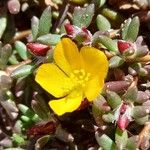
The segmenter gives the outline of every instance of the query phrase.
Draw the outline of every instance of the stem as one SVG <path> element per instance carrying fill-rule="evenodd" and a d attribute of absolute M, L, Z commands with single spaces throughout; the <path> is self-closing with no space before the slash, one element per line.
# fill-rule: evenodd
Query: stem
<path fill-rule="evenodd" d="M 31 34 L 31 30 L 24 30 L 26 31 L 17 32 L 14 36 L 13 38 L 10 42 L 10 44 L 14 43 L 15 41 L 20 40 L 26 37 L 30 34 Z"/>
<path fill-rule="evenodd" d="M 59 16 L 52 29 L 52 33 L 54 33 L 59 26 L 60 28 L 60 26 L 63 22 L 65 18 L 67 15 L 70 3 L 69 5 L 67 1 L 68 0 L 65 0 L 63 6 L 62 4 L 63 7 L 59 14 Z"/>
<path fill-rule="evenodd" d="M 150 55 L 147 55 L 143 57 L 138 59 L 138 61 L 143 62 L 150 62 Z"/>
<path fill-rule="evenodd" d="M 7 67 L 6 70 L 5 70 L 8 75 L 9 75 L 17 68 L 23 65 L 24 65 L 28 64 L 32 62 L 30 59 L 28 59 L 26 60 L 21 62 L 17 65 L 12 65 Z"/>
<path fill-rule="evenodd" d="M 150 134 L 150 122 L 148 122 L 144 127 L 140 133 L 139 136 L 138 146 L 139 148 L 142 143 L 145 137 L 148 137 Z"/>

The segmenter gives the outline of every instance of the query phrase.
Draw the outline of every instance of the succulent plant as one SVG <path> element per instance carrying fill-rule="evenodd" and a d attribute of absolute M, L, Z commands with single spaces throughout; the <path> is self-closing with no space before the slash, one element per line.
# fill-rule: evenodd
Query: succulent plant
<path fill-rule="evenodd" d="M 45 149 L 81 149 L 128 150 L 135 150 L 137 149 L 146 150 L 150 149 L 150 43 L 149 4 L 150 0 L 135 0 L 129 1 L 113 0 L 44 0 L 46 1 L 38 0 L 8 0 L 4 1 L 0 1 L 0 93 L 0 149 L 9 150 L 30 150 L 34 149 L 38 150 Z M 56 63 L 54 57 L 55 48 L 60 41 L 66 37 L 72 40 L 78 48 L 87 47 L 93 47 L 103 52 L 107 57 L 109 64 L 109 68 L 103 89 L 99 95 L 92 103 L 86 98 L 83 99 L 80 105 L 74 112 L 65 114 L 61 116 L 57 116 L 48 105 L 49 100 L 56 99 L 54 96 L 44 90 L 35 80 L 37 70 L 41 64 L 52 63 Z M 89 60 L 90 65 L 96 63 Z"/>

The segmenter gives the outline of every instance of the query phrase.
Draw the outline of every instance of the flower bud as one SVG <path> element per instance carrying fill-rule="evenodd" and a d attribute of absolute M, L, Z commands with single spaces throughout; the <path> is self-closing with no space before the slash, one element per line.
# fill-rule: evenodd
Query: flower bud
<path fill-rule="evenodd" d="M 127 116 L 124 115 L 120 115 L 117 121 L 117 125 L 121 130 L 125 130 L 128 125 L 130 121 Z"/>
<path fill-rule="evenodd" d="M 38 56 L 45 56 L 47 52 L 50 48 L 50 46 L 38 43 L 29 43 L 26 45 L 28 50 L 32 53 Z"/>
<path fill-rule="evenodd" d="M 70 37 L 79 43 L 82 43 L 84 45 L 90 44 L 92 39 L 92 34 L 89 32 L 91 31 L 89 31 L 84 27 L 80 28 L 76 26 L 69 24 L 71 23 L 66 23 L 64 26 L 68 37 L 69 36 Z"/>
<path fill-rule="evenodd" d="M 131 47 L 131 44 L 125 41 L 121 40 L 120 39 L 117 43 L 118 45 L 118 50 L 119 50 L 121 54 L 126 50 Z"/>
<path fill-rule="evenodd" d="M 116 110 L 115 115 L 117 127 L 118 126 L 121 130 L 125 130 L 128 125 L 130 122 L 132 118 L 131 117 L 131 109 L 132 109 L 130 105 L 126 103 L 122 103 L 120 107 Z"/>
<path fill-rule="evenodd" d="M 71 23 L 66 23 L 64 26 L 67 34 L 68 36 L 72 36 L 74 32 L 74 28 L 73 25 L 69 24 Z"/>

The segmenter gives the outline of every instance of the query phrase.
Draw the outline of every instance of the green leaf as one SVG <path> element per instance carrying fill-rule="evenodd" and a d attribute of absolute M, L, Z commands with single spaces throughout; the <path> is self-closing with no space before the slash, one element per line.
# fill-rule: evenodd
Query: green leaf
<path fill-rule="evenodd" d="M 25 142 L 25 141 L 22 135 L 14 133 L 12 137 L 13 142 L 14 142 L 19 145 L 26 143 Z"/>
<path fill-rule="evenodd" d="M 42 14 L 39 21 L 39 31 L 38 36 L 44 35 L 49 33 L 49 31 L 52 25 L 51 20 L 51 7 L 50 6 L 46 8 Z"/>
<path fill-rule="evenodd" d="M 96 5 L 94 6 L 101 7 L 105 4 L 106 0 L 93 0 L 92 2 Z"/>
<path fill-rule="evenodd" d="M 20 134 L 21 134 L 24 127 L 23 126 L 23 122 L 21 120 L 17 120 L 15 123 L 14 128 L 13 126 L 14 131 Z"/>
<path fill-rule="evenodd" d="M 45 98 L 38 94 L 37 93 L 34 97 L 36 101 L 38 101 L 43 109 L 48 113 L 50 113 L 50 112 L 49 105 L 48 107 L 46 100 L 45 102 Z M 49 115 L 49 117 L 50 117 L 50 116 Z"/>
<path fill-rule="evenodd" d="M 71 135 L 73 134 L 71 134 L 67 131 L 59 126 L 59 127 L 56 128 L 56 130 L 55 134 L 56 138 L 57 138 L 62 141 L 66 143 L 71 142 L 75 141 L 74 140 L 74 137 Z"/>
<path fill-rule="evenodd" d="M 122 101 L 119 95 L 116 93 L 112 91 L 107 91 L 107 101 L 110 106 L 114 109 L 118 107 L 122 102 Z"/>
<path fill-rule="evenodd" d="M 95 135 L 97 142 L 99 145 L 100 146 L 105 150 L 115 150 L 115 144 L 112 139 L 110 139 L 107 135 L 103 134 L 104 135 L 100 136 L 99 135 L 96 131 Z"/>
<path fill-rule="evenodd" d="M 51 136 L 49 135 L 45 135 L 41 137 L 36 141 L 35 145 L 35 149 L 37 150 L 44 149 L 44 147 L 49 140 L 50 140 Z"/>
<path fill-rule="evenodd" d="M 38 119 L 39 121 L 39 119 L 38 115 L 33 112 L 30 108 L 25 105 L 21 104 L 18 104 L 18 107 L 22 114 L 23 114 L 21 118 L 23 120 L 27 122 L 31 122 L 32 121 L 36 122 Z"/>
<path fill-rule="evenodd" d="M 34 65 L 25 65 L 21 66 L 16 69 L 11 73 L 11 77 L 16 78 L 18 78 L 26 76 L 30 74 L 34 71 L 35 67 Z"/>
<path fill-rule="evenodd" d="M 7 44 L 1 49 L 0 56 L 1 54 L 0 59 L 0 68 L 3 69 L 5 68 L 8 61 L 12 53 L 12 48 L 10 44 Z"/>
<path fill-rule="evenodd" d="M 136 117 L 135 122 L 140 125 L 144 125 L 145 123 L 149 121 L 149 115 L 146 115 L 146 116 L 139 118 L 137 118 Z"/>
<path fill-rule="evenodd" d="M 30 124 L 32 121 L 29 117 L 22 115 L 20 116 L 22 117 L 20 117 L 23 122 Z"/>
<path fill-rule="evenodd" d="M 113 123 L 115 120 L 115 116 L 111 113 L 107 113 L 109 114 L 104 114 L 102 117 L 103 120 L 108 123 Z"/>
<path fill-rule="evenodd" d="M 107 20 L 108 19 L 103 16 L 99 14 L 96 19 L 97 26 L 99 30 L 103 31 L 107 31 L 107 30 L 111 29 L 111 25 L 109 21 Z"/>
<path fill-rule="evenodd" d="M 2 100 L 1 99 L 0 103 L 2 106 L 6 111 L 9 117 L 13 120 L 15 120 L 17 118 L 18 114 L 18 109 L 14 101 L 10 99 L 6 99 L 6 98 Z"/>
<path fill-rule="evenodd" d="M 38 39 L 37 37 L 37 41 L 43 44 L 47 44 L 53 46 L 54 46 L 60 41 L 61 37 L 61 35 L 55 34 L 47 34 L 42 36 L 41 35 Z"/>
<path fill-rule="evenodd" d="M 131 101 L 135 101 L 138 95 L 138 90 L 136 86 L 134 86 L 130 88 L 129 87 L 124 96 L 124 97 L 126 100 Z"/>
<path fill-rule="evenodd" d="M 2 10 L 1 9 L 0 18 L 0 38 L 2 38 L 2 36 L 6 28 L 7 24 L 7 16 L 6 11 Z"/>
<path fill-rule="evenodd" d="M 107 18 L 107 19 L 111 20 L 111 23 L 112 25 L 117 27 L 120 26 L 120 25 L 123 21 L 124 20 L 122 16 L 116 11 L 113 10 L 109 8 L 104 7 L 101 12 L 101 14 Z"/>
<path fill-rule="evenodd" d="M 18 104 L 18 107 L 22 114 L 27 116 L 30 117 L 34 115 L 34 113 L 33 110 L 32 112 L 30 108 L 25 105 L 21 104 Z"/>
<path fill-rule="evenodd" d="M 135 106 L 133 109 L 133 114 L 132 114 L 135 119 L 138 119 L 144 117 L 148 115 L 150 111 L 150 106 L 146 105 L 147 106 Z"/>
<path fill-rule="evenodd" d="M 19 41 L 16 41 L 15 44 L 15 48 L 19 55 L 23 60 L 27 60 L 29 55 L 29 51 L 28 53 L 26 46 L 23 42 Z"/>
<path fill-rule="evenodd" d="M 19 62 L 17 59 L 16 55 L 12 54 L 9 58 L 9 63 L 13 65 L 17 65 Z"/>
<path fill-rule="evenodd" d="M 129 18 L 124 25 L 124 27 L 123 27 L 121 35 L 123 40 L 131 42 L 134 42 L 136 39 L 138 35 L 140 23 L 139 19 L 137 16 L 133 18 L 134 19 Z"/>
<path fill-rule="evenodd" d="M 121 57 L 117 56 L 113 56 L 109 61 L 109 67 L 112 68 L 116 68 L 120 66 L 124 63 L 124 61 Z"/>
<path fill-rule="evenodd" d="M 104 35 L 100 35 L 97 39 L 94 40 L 94 43 L 100 43 L 106 47 L 109 51 L 113 52 L 118 53 L 118 49 L 117 42 L 112 40 L 112 39 Z"/>
<path fill-rule="evenodd" d="M 45 119 L 49 119 L 49 114 L 45 111 L 47 110 L 43 109 L 42 105 L 37 101 L 36 100 L 32 100 L 31 102 L 31 106 L 34 111 L 40 118 L 44 120 Z"/>
<path fill-rule="evenodd" d="M 115 141 L 117 149 L 122 150 L 124 150 L 127 144 L 128 136 L 127 131 L 125 130 L 123 131 L 118 128 L 117 129 L 117 130 L 115 134 Z"/>
<path fill-rule="evenodd" d="M 73 17 L 73 25 L 77 26 L 81 28 L 82 27 L 88 27 L 90 24 L 92 20 L 94 13 L 94 4 L 91 4 L 89 5 L 85 8 L 76 7 L 74 10 Z"/>
<path fill-rule="evenodd" d="M 102 116 L 104 112 L 105 111 L 101 108 L 103 108 L 103 104 L 106 102 L 105 98 L 101 95 L 99 95 L 93 102 L 92 108 L 92 112 L 95 120 L 98 126 L 102 126 L 103 124 Z"/>
<path fill-rule="evenodd" d="M 127 140 L 127 145 L 126 146 L 127 150 L 136 150 L 137 145 L 136 147 L 136 141 L 134 141 L 134 139 L 132 137 Z"/>
<path fill-rule="evenodd" d="M 76 4 L 84 4 L 88 1 L 86 0 L 70 0 L 70 2 L 72 2 Z"/>
<path fill-rule="evenodd" d="M 37 38 L 39 29 L 39 19 L 37 17 L 33 16 L 31 20 L 31 27 L 33 40 L 35 40 Z"/>

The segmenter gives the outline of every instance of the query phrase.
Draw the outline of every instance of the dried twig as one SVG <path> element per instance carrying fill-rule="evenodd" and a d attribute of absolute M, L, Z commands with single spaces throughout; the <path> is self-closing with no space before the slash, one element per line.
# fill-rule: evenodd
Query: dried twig
<path fill-rule="evenodd" d="M 31 30 L 24 30 L 26 31 L 17 32 L 13 38 L 10 42 L 10 44 L 14 43 L 15 41 L 20 40 L 26 37 L 30 34 L 31 34 Z"/>
<path fill-rule="evenodd" d="M 144 127 L 142 131 L 140 132 L 139 136 L 138 147 L 140 147 L 140 146 L 145 140 L 144 141 L 145 137 L 146 137 L 150 136 L 150 122 L 148 122 Z"/>

